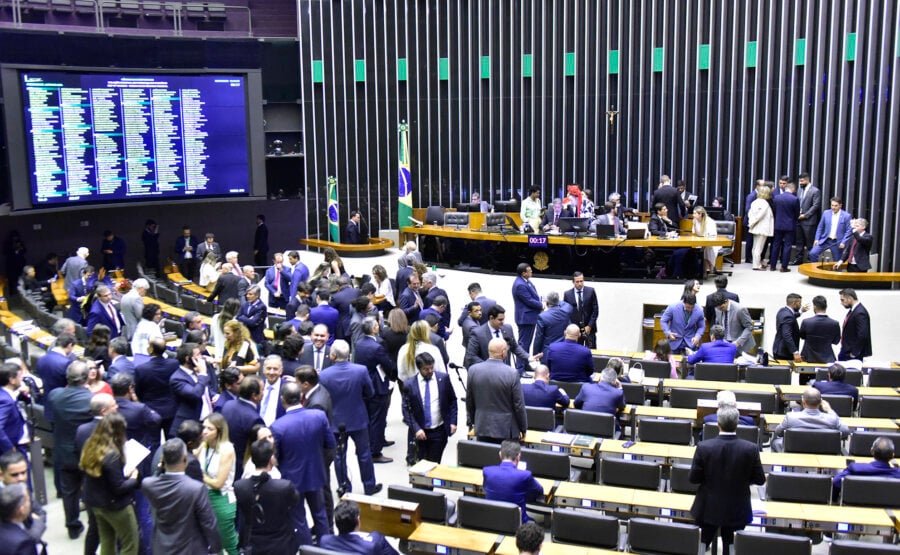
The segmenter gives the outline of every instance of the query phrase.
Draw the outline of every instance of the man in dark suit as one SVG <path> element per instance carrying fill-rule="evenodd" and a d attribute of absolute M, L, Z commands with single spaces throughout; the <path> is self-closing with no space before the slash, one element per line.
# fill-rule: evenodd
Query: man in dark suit
<path fill-rule="evenodd" d="M 396 363 L 389 355 L 386 349 L 379 341 L 379 325 L 376 319 L 367 316 L 361 324 L 362 336 L 356 344 L 355 355 L 356 363 L 365 366 L 374 389 L 374 394 L 367 402 L 367 410 L 369 422 L 369 437 L 373 463 L 388 463 L 394 460 L 382 454 L 385 440 L 386 419 L 392 391 L 391 387 L 391 381 L 396 378 Z"/>
<path fill-rule="evenodd" d="M 607 367 L 601 373 L 600 382 L 584 384 L 574 402 L 575 408 L 582 410 L 616 415 L 625 408 L 624 393 L 617 379 L 617 375 L 614 369 Z"/>
<path fill-rule="evenodd" d="M 72 352 L 76 344 L 76 339 L 74 335 L 67 333 L 58 335 L 53 347 L 37 360 L 36 370 L 43 383 L 44 394 L 45 398 L 55 389 L 65 387 L 67 383 L 66 376 L 67 369 L 73 360 Z M 45 401 L 45 416 L 50 423 L 54 422 L 52 403 Z"/>
<path fill-rule="evenodd" d="M 82 311 L 82 303 L 86 298 L 96 280 L 93 266 L 87 265 L 81 269 L 81 274 L 79 278 L 72 281 L 66 289 L 68 296 L 69 308 L 65 316 L 80 324 L 84 324 L 85 320 Z"/>
<path fill-rule="evenodd" d="M 535 353 L 541 352 L 545 353 L 549 345 L 563 339 L 567 327 L 570 323 L 573 310 L 572 306 L 565 302 L 560 303 L 559 293 L 551 291 L 546 297 L 546 309 L 537 318 L 536 329 L 533 347 Z"/>
<path fill-rule="evenodd" d="M 212 407 L 214 412 L 221 413 L 225 405 L 230 402 L 238 399 L 241 384 L 244 377 L 242 372 L 236 367 L 225 367 L 220 370 L 218 374 L 218 383 L 219 393 L 214 397 Z"/>
<path fill-rule="evenodd" d="M 336 337 L 335 336 L 340 325 L 340 314 L 337 308 L 330 305 L 331 296 L 327 290 L 320 290 L 316 291 L 317 305 L 310 309 L 310 313 L 309 320 L 315 324 L 323 324 L 327 327 L 328 333 L 328 344 L 330 345 Z"/>
<path fill-rule="evenodd" d="M 812 299 L 813 308 L 815 315 L 803 321 L 800 327 L 800 338 L 804 339 L 804 344 L 801 353 L 802 359 L 807 362 L 819 362 L 828 363 L 836 361 L 832 345 L 839 344 L 841 337 L 840 324 L 835 320 L 827 316 L 827 299 L 820 295 Z"/>
<path fill-rule="evenodd" d="M 465 316 L 459 325 L 461 329 L 462 341 L 463 349 L 467 348 L 472 332 L 481 324 L 479 323 L 482 315 L 482 306 L 477 302 L 472 300 L 465 308 Z"/>
<path fill-rule="evenodd" d="M 289 297 L 293 298 L 296 295 L 299 284 L 307 282 L 310 274 L 307 266 L 300 261 L 300 257 L 298 251 L 290 251 L 288 254 L 288 260 L 289 266 L 283 267 L 283 273 L 289 277 L 290 281 L 290 292 Z"/>
<path fill-rule="evenodd" d="M 267 426 L 271 426 L 274 421 L 285 414 L 285 408 L 280 402 L 281 387 L 288 381 L 283 376 L 284 370 L 282 358 L 278 355 L 272 354 L 265 358 L 263 362 L 263 373 L 265 377 L 261 401 L 259 403 L 259 415 Z"/>
<path fill-rule="evenodd" d="M 560 408 L 564 409 L 568 407 L 570 403 L 569 397 L 562 389 L 557 386 L 549 384 L 550 378 L 550 373 L 548 367 L 543 364 L 539 364 L 534 372 L 534 381 L 529 384 L 523 384 L 522 388 L 524 401 L 526 406 L 546 408 Z"/>
<path fill-rule="evenodd" d="M 489 310 L 498 303 L 493 300 L 488 298 L 482 294 L 481 286 L 476 282 L 472 282 L 467 289 L 471 301 L 479 303 L 481 307 L 481 315 L 480 320 L 476 320 L 476 323 L 483 324 L 487 322 Z M 469 313 L 468 311 L 468 307 L 465 307 L 457 322 L 460 327 L 463 321 Z"/>
<path fill-rule="evenodd" d="M 270 440 L 257 440 L 250 445 L 251 459 L 257 470 L 248 478 L 235 481 L 234 486 L 240 525 L 239 530 L 240 545 L 252 548 L 253 553 L 270 554 L 295 554 L 299 547 L 297 536 L 294 532 L 294 521 L 291 515 L 293 508 L 301 501 L 297 490 L 289 480 L 273 478 L 269 475 L 275 464 L 274 445 Z"/>
<path fill-rule="evenodd" d="M 244 456 L 248 444 L 253 442 L 249 436 L 251 428 L 255 425 L 264 423 L 260 416 L 258 407 L 262 394 L 261 380 L 258 376 L 253 375 L 244 377 L 241 383 L 239 398 L 226 404 L 223 408 L 221 413 L 228 425 L 229 433 L 229 439 L 234 446 L 236 455 L 235 460 L 235 476 L 243 476 Z"/>
<path fill-rule="evenodd" d="M 348 475 L 346 463 L 346 442 L 348 436 L 353 440 L 360 470 L 360 476 L 364 486 L 366 495 L 372 495 L 382 490 L 382 484 L 376 483 L 369 436 L 369 419 L 365 408 L 368 400 L 374 395 L 374 389 L 366 368 L 361 365 L 349 362 L 349 346 L 344 340 L 336 340 L 332 346 L 330 355 L 333 364 L 320 373 L 320 383 L 330 392 L 333 402 L 332 431 L 341 443 L 338 455 L 335 460 L 335 467 L 340 489 L 345 492 L 352 492 L 352 485 Z"/>
<path fill-rule="evenodd" d="M 204 417 L 213 412 L 210 394 L 208 389 L 209 383 L 209 377 L 206 360 L 201 356 L 199 346 L 194 343 L 183 343 L 176 352 L 176 359 L 180 367 L 169 377 L 169 384 L 171 395 L 175 400 L 175 414 L 169 430 L 169 437 L 173 437 L 176 433 L 181 422 L 185 420 L 196 420 L 201 421 Z"/>
<path fill-rule="evenodd" d="M 110 341 L 108 351 L 111 361 L 105 377 L 108 382 L 119 373 L 124 373 L 134 377 L 135 367 L 133 362 L 127 358 L 129 347 L 129 342 L 125 337 L 121 336 Z"/>
<path fill-rule="evenodd" d="M 521 447 L 517 440 L 504 440 L 501 445 L 499 453 L 500 457 L 500 465 L 483 467 L 483 480 L 486 499 L 513 503 L 519 506 L 523 523 L 531 520 L 526 511 L 527 502 L 532 502 L 542 498 L 544 491 L 540 483 L 535 479 L 530 471 L 517 468 L 521 455 Z"/>
<path fill-rule="evenodd" d="M 839 292 L 841 305 L 848 309 L 843 325 L 841 340 L 841 347 L 837 360 L 846 360 L 857 359 L 862 361 L 864 357 L 872 355 L 870 320 L 869 314 L 865 307 L 859 302 L 855 289 L 845 288 Z"/>
<path fill-rule="evenodd" d="M 335 332 L 336 339 L 346 339 L 349 343 L 350 337 L 350 322 L 352 314 L 351 309 L 352 302 L 360 296 L 360 290 L 351 286 L 349 277 L 345 276 L 341 276 L 338 280 L 339 290 L 332 295 L 330 305 L 338 310 L 339 314 L 339 321 L 338 326 Z M 414 321 L 410 318 L 410 322 Z"/>
<path fill-rule="evenodd" d="M 331 347 L 328 343 L 330 337 L 327 326 L 323 324 L 316 324 L 313 329 L 311 336 L 311 344 L 305 345 L 299 358 L 300 365 L 308 365 L 319 371 L 323 370 L 331 366 L 332 362 L 330 357 Z"/>
<path fill-rule="evenodd" d="M 25 420 L 17 404 L 17 400 L 23 384 L 22 380 L 23 370 L 18 364 L 10 363 L 2 363 L 0 367 L 0 389 L 4 390 L 0 395 L 0 454 L 19 448 L 19 443 L 25 433 Z"/>
<path fill-rule="evenodd" d="M 599 314 L 598 305 L 595 289 L 584 285 L 585 281 L 583 272 L 577 271 L 573 275 L 573 288 L 564 293 L 564 301 L 574 308 L 571 314 L 571 323 L 578 325 L 581 331 L 579 342 L 592 349 L 596 347 L 596 322 Z"/>
<path fill-rule="evenodd" d="M 490 359 L 468 367 L 466 407 L 467 411 L 467 424 L 470 428 L 474 427 L 474 433 L 480 439 L 497 442 L 506 439 L 518 439 L 523 436 L 527 430 L 527 419 L 519 376 L 512 367 L 506 364 L 508 344 L 504 338 L 493 338 L 488 345 Z"/>
<path fill-rule="evenodd" d="M 796 265 L 803 262 L 804 248 L 808 251 L 812 249 L 817 226 L 821 215 L 821 190 L 815 186 L 811 185 L 809 174 L 801 173 L 798 177 L 799 186 L 798 195 L 800 206 L 800 212 L 797 225 L 797 243 L 798 249 L 796 258 L 790 263 Z"/>
<path fill-rule="evenodd" d="M 362 244 L 360 225 L 361 216 L 358 210 L 351 211 L 348 223 L 345 229 L 345 236 L 347 244 Z"/>
<path fill-rule="evenodd" d="M 192 279 L 198 263 L 197 258 L 197 252 L 198 242 L 196 238 L 191 235 L 191 230 L 189 226 L 183 226 L 182 235 L 176 239 L 174 250 L 180 273 L 187 279 Z"/>
<path fill-rule="evenodd" d="M 266 270 L 264 281 L 268 294 L 268 306 L 276 308 L 285 308 L 290 297 L 290 276 L 284 272 L 283 257 L 282 253 L 276 253 L 273 258 L 273 265 Z"/>
<path fill-rule="evenodd" d="M 448 374 L 434 371 L 434 358 L 428 353 L 421 353 L 414 358 L 418 373 L 404 382 L 402 392 L 405 397 L 402 408 L 404 421 L 409 427 L 408 436 L 415 441 L 416 451 L 414 459 L 408 462 L 417 462 L 423 459 L 440 463 L 449 437 L 454 434 L 457 428 L 457 399 Z"/>
<path fill-rule="evenodd" d="M 474 329 L 471 333 L 465 356 L 464 365 L 469 367 L 489 359 L 489 343 L 496 338 L 501 338 L 508 344 L 507 354 L 511 351 L 515 353 L 517 358 L 526 361 L 541 359 L 541 353 L 532 358 L 524 351 L 515 338 L 512 326 L 505 323 L 505 309 L 501 306 L 496 304 L 490 308 L 487 322 Z M 509 363 L 508 358 L 503 361 Z"/>
<path fill-rule="evenodd" d="M 564 207 L 560 198 L 554 198 L 551 207 L 545 211 L 540 223 L 541 230 L 546 231 L 558 231 L 559 227 L 559 220 L 562 218 L 570 218 L 574 217 L 574 214 L 568 206 Z"/>
<path fill-rule="evenodd" d="M 837 271 L 842 266 L 846 264 L 848 272 L 866 272 L 871 269 L 870 252 L 873 240 L 872 235 L 867 231 L 868 221 L 862 218 L 851 220 L 851 236 L 842 253 L 840 260 L 836 262 L 834 267 Z"/>
<path fill-rule="evenodd" d="M 319 384 L 319 374 L 311 366 L 303 365 L 296 371 L 295 378 L 301 389 L 301 403 L 305 408 L 319 410 L 326 414 L 329 426 L 333 426 L 332 415 L 333 404 L 329 392 Z M 334 508 L 333 493 L 330 486 L 331 482 L 331 466 L 334 460 L 335 449 L 323 449 L 324 464 L 326 477 L 322 489 L 328 524 L 328 530 L 332 530 L 334 522 L 333 512 Z"/>
<path fill-rule="evenodd" d="M 518 342 L 523 352 L 530 353 L 538 315 L 543 307 L 540 297 L 531 279 L 532 275 L 532 267 L 526 263 L 520 263 L 517 267 L 517 275 L 512 288 L 512 294 L 514 302 L 514 315 L 519 335 Z M 524 370 L 524 360 L 517 360 L 516 366 L 521 374 Z"/>
<path fill-rule="evenodd" d="M 26 530 L 24 524 L 31 515 L 32 508 L 31 497 L 27 488 L 26 484 L 15 484 L 0 488 L 0 542 L 3 546 L 3 552 L 12 555 L 32 555 L 45 552 L 45 545 L 31 536 Z"/>
<path fill-rule="evenodd" d="M 353 553 L 365 555 L 398 555 L 397 551 L 388 543 L 383 534 L 377 531 L 367 533 L 359 532 L 360 524 L 360 513 L 358 505 L 352 501 L 346 500 L 340 502 L 335 509 L 335 520 L 339 534 L 326 536 L 320 541 L 320 547 L 336 552 L 345 553 Z"/>
<path fill-rule="evenodd" d="M 791 250 L 793 246 L 798 219 L 800 212 L 800 203 L 794 193 L 795 189 L 793 184 L 788 184 L 788 176 L 782 176 L 779 180 L 779 190 L 784 182 L 783 192 L 774 196 L 772 201 L 774 205 L 774 234 L 770 262 L 770 270 L 775 271 L 777 263 L 781 260 L 781 272 L 790 272 L 788 267 L 790 260 Z"/>
<path fill-rule="evenodd" d="M 86 363 L 76 360 L 70 364 L 66 372 L 67 384 L 66 388 L 58 388 L 50 392 L 47 397 L 54 409 L 53 448 L 53 464 L 60 496 L 63 500 L 66 526 L 71 539 L 76 539 L 85 528 L 79 519 L 79 501 L 82 478 L 75 442 L 76 431 L 81 424 L 91 421 L 93 417 L 90 410 L 92 395 L 86 384 L 89 369 Z"/>
<path fill-rule="evenodd" d="M 715 310 L 716 306 L 711 303 L 715 293 L 720 292 L 728 299 L 739 303 L 740 299 L 737 294 L 729 291 L 727 291 L 728 279 L 726 275 L 719 275 L 715 277 L 714 282 L 716 289 L 714 293 L 707 295 L 704 310 L 704 316 L 708 325 L 714 323 L 716 315 Z"/>
<path fill-rule="evenodd" d="M 221 550 L 221 541 L 205 484 L 185 475 L 188 457 L 186 445 L 181 439 L 175 438 L 167 441 L 162 448 L 162 458 L 166 471 L 162 476 L 144 478 L 141 488 L 155 512 L 155 523 L 152 542 L 152 553 L 215 553 Z"/>
<path fill-rule="evenodd" d="M 678 191 L 671 183 L 671 181 L 664 175 L 659 186 L 652 196 L 651 206 L 661 203 L 667 207 L 667 213 L 669 217 L 673 219 L 677 229 L 682 215 L 686 214 L 687 210 L 680 196 Z"/>
<path fill-rule="evenodd" d="M 211 293 L 207 298 L 207 302 L 211 302 L 218 298 L 220 304 L 224 304 L 228 300 L 234 298 L 239 298 L 239 288 L 242 278 L 233 273 L 233 266 L 229 263 L 224 263 L 221 268 L 219 277 Z"/>
<path fill-rule="evenodd" d="M 94 327 L 98 324 L 106 325 L 110 330 L 110 338 L 116 338 L 123 333 L 125 326 L 125 321 L 118 309 L 112 304 L 112 291 L 105 285 L 99 285 L 96 289 L 96 296 L 87 318 L 86 330 L 89 335 L 92 332 Z"/>
<path fill-rule="evenodd" d="M 844 477 L 848 476 L 878 476 L 895 479 L 900 479 L 900 468 L 891 465 L 895 452 L 894 442 L 889 437 L 878 437 L 873 443 L 870 451 L 875 460 L 867 463 L 857 462 L 849 462 L 847 467 L 836 475 L 833 479 L 833 499 L 837 502 Z"/>
<path fill-rule="evenodd" d="M 329 486 L 325 481 L 327 476 L 325 466 L 326 452 L 335 448 L 335 440 L 324 412 L 303 408 L 303 394 L 300 386 L 295 383 L 287 383 L 282 387 L 281 398 L 287 413 L 275 422 L 271 428 L 279 458 L 279 466 L 283 477 L 291 482 L 309 506 L 314 522 L 313 532 L 319 539 L 330 533 L 322 489 Z M 304 503 L 300 501 L 292 511 L 299 546 L 313 543 L 307 525 Z"/>
<path fill-rule="evenodd" d="M 748 352 L 754 348 L 755 340 L 752 335 L 753 327 L 753 322 L 747 309 L 736 302 L 727 298 L 723 293 L 717 291 L 710 300 L 715 307 L 715 318 L 709 324 L 715 323 L 723 326 L 726 334 L 725 339 L 735 344 L 741 352 Z"/>
<path fill-rule="evenodd" d="M 761 464 L 757 445 L 737 437 L 736 432 L 740 415 L 736 408 L 728 407 L 717 410 L 717 421 L 720 432 L 716 438 L 703 441 L 696 448 L 689 476 L 691 483 L 700 484 L 691 511 L 692 516 L 701 528 L 701 539 L 705 550 L 715 539 L 717 531 L 721 529 L 724 553 L 729 553 L 735 530 L 742 530 L 752 519 L 749 485 L 753 484 L 762 485 L 766 478 Z"/>
<path fill-rule="evenodd" d="M 437 285 L 437 275 L 430 271 L 423 274 L 423 280 L 422 287 L 425 291 L 423 299 L 423 306 L 426 308 L 432 307 L 438 298 L 442 297 L 446 300 L 446 304 L 440 314 L 441 318 L 442 330 L 447 329 L 451 327 L 451 315 L 452 309 L 449 302 L 450 297 L 446 291 Z"/>
<path fill-rule="evenodd" d="M 786 299 L 786 306 L 781 308 L 776 315 L 776 334 L 773 345 L 772 352 L 775 357 L 780 360 L 792 360 L 797 363 L 802 361 L 799 342 L 800 338 L 800 329 L 797 321 L 801 314 L 810 308 L 802 305 L 802 297 L 795 293 L 789 293 Z"/>
<path fill-rule="evenodd" d="M 202 263 L 206 256 L 210 253 L 212 253 L 217 261 L 223 261 L 223 252 L 219 243 L 215 241 L 215 234 L 210 232 L 205 234 L 205 240 L 198 245 L 196 252 L 196 258 Z"/>
<path fill-rule="evenodd" d="M 267 320 L 267 310 L 264 303 L 260 299 L 260 289 L 258 285 L 254 285 L 248 288 L 246 295 L 246 299 L 235 318 L 247 327 L 253 340 L 258 346 L 262 346 L 266 341 L 264 334 Z"/>
<path fill-rule="evenodd" d="M 851 384 L 845 383 L 846 371 L 843 365 L 835 363 L 828 368 L 828 380 L 824 381 L 816 380 L 812 385 L 823 394 L 834 395 L 843 395 L 850 396 L 853 400 L 853 407 L 857 406 L 858 402 L 858 388 Z"/>
<path fill-rule="evenodd" d="M 265 265 L 268 259 L 269 244 L 268 237 L 268 230 L 264 214 L 258 214 L 256 217 L 256 227 L 254 237 L 254 244 L 253 248 L 254 258 L 254 265 L 259 266 Z"/>
<path fill-rule="evenodd" d="M 549 369 L 551 380 L 565 382 L 585 382 L 590 381 L 590 377 L 594 370 L 592 357 L 590 349 L 578 343 L 578 339 L 581 334 L 580 328 L 575 324 L 569 324 L 565 331 L 563 340 L 552 344 L 545 349 L 545 355 L 542 359 Z"/>
<path fill-rule="evenodd" d="M 145 363 L 135 368 L 135 392 L 140 400 L 160 415 L 161 419 L 161 428 L 168 436 L 175 413 L 176 405 L 169 385 L 169 381 L 174 372 L 179 368 L 178 362 L 173 358 L 165 358 L 166 346 L 165 341 L 159 338 L 155 338 L 150 341 L 149 350 L 151 358 Z"/>
<path fill-rule="evenodd" d="M 418 320 L 424 307 L 424 303 L 419 292 L 420 286 L 420 282 L 418 277 L 414 272 L 407 277 L 406 286 L 402 290 L 398 297 L 398 307 L 404 311 L 410 324 Z"/>

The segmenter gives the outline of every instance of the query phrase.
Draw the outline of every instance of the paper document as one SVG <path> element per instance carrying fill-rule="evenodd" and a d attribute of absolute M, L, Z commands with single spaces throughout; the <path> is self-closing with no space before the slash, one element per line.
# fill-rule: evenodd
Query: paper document
<path fill-rule="evenodd" d="M 126 441 L 124 448 L 125 462 L 123 471 L 126 476 L 130 474 L 150 453 L 150 450 L 134 439 L 130 439 Z"/>

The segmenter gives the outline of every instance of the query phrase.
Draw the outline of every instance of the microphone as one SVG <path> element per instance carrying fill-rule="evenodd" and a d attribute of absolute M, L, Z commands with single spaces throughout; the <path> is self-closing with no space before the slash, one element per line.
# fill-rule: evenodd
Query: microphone
<path fill-rule="evenodd" d="M 459 370 L 460 369 L 464 369 L 464 367 L 462 367 L 452 362 L 449 362 L 448 365 L 451 369 Z"/>
<path fill-rule="evenodd" d="M 411 216 L 408 216 L 408 218 L 415 226 L 416 227 L 421 227 L 424 225 L 422 221 L 417 220 Z"/>

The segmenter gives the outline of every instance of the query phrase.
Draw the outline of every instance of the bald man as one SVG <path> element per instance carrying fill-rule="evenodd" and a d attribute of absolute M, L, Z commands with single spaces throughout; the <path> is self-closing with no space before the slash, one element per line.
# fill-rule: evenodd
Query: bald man
<path fill-rule="evenodd" d="M 550 370 L 550 379 L 555 381 L 570 382 L 588 382 L 594 369 L 592 355 L 590 349 L 578 343 L 581 333 L 579 326 L 575 324 L 571 324 L 566 327 L 563 339 L 546 347 L 543 360 Z"/>
<path fill-rule="evenodd" d="M 789 429 L 830 429 L 839 430 L 844 438 L 848 436 L 849 430 L 846 425 L 841 422 L 837 413 L 831 410 L 827 402 L 822 400 L 821 391 L 809 386 L 803 393 L 801 398 L 802 410 L 789 412 L 775 430 L 774 434 L 775 438 L 772 442 L 772 451 L 784 451 L 783 440 L 785 431 Z"/>
<path fill-rule="evenodd" d="M 467 385 L 468 394 L 466 400 L 468 425 L 474 428 L 475 435 L 480 440 L 498 443 L 506 439 L 518 439 L 524 436 L 527 429 L 527 423 L 524 400 L 518 372 L 512 367 L 505 363 L 508 350 L 507 342 L 502 338 L 495 338 L 488 343 L 489 359 L 469 367 Z"/>

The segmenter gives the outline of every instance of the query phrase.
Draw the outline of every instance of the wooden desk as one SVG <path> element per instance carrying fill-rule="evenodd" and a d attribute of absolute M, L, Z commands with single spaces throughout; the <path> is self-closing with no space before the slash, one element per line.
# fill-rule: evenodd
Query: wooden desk
<path fill-rule="evenodd" d="M 802 528 L 810 531 L 839 532 L 857 535 L 866 534 L 889 536 L 893 534 L 894 523 L 885 509 L 831 505 L 761 501 L 756 501 L 754 505 L 754 516 L 753 525 L 758 525 L 777 528 Z"/>
<path fill-rule="evenodd" d="M 360 494 L 347 493 L 341 499 L 356 502 L 360 509 L 360 530 L 367 532 L 378 531 L 387 536 L 406 539 L 413 533 L 421 523 L 421 516 L 418 502 L 414 503 Z"/>
<path fill-rule="evenodd" d="M 717 391 L 727 390 L 735 392 L 756 392 L 776 394 L 777 392 L 776 386 L 769 384 L 762 384 L 738 382 L 731 382 L 679 379 L 668 378 L 663 380 L 663 388 L 668 391 L 674 388 L 716 390 Z"/>
<path fill-rule="evenodd" d="M 550 432 L 538 430 L 527 430 L 525 437 L 522 443 L 526 446 L 538 449 L 567 454 L 574 457 L 595 459 L 601 442 L 598 438 L 592 438 L 591 443 L 587 446 L 578 446 L 571 443 L 545 441 L 544 437 Z M 573 434 L 563 434 L 571 436 L 573 441 L 577 436 Z"/>
<path fill-rule="evenodd" d="M 300 243 L 308 247 L 319 249 L 332 248 L 339 254 L 346 257 L 360 257 L 379 256 L 384 254 L 384 250 L 394 246 L 394 240 L 378 237 L 368 239 L 367 243 L 361 244 L 350 244 L 338 243 L 317 239 L 300 239 Z"/>
<path fill-rule="evenodd" d="M 596 509 L 605 511 L 622 512 L 630 512 L 633 501 L 635 489 L 630 488 L 581 483 L 561 482 L 556 490 L 553 501 L 555 506 L 566 507 Z"/>
<path fill-rule="evenodd" d="M 900 427 L 896 420 L 888 418 L 871 418 L 849 417 L 841 417 L 841 422 L 847 426 L 852 431 L 882 430 L 896 432 Z M 771 432 L 783 421 L 785 415 L 781 414 L 766 414 L 761 416 L 766 420 L 766 431 Z"/>
<path fill-rule="evenodd" d="M 870 396 L 883 396 L 896 397 L 900 395 L 896 388 L 890 387 L 858 387 L 859 397 Z M 805 385 L 781 385 L 779 388 L 781 392 L 782 400 L 787 401 L 796 401 L 800 399 L 803 392 L 811 386 Z"/>
<path fill-rule="evenodd" d="M 46 351 L 51 349 L 54 345 L 57 337 L 35 325 L 31 329 L 25 330 L 21 328 L 17 330 L 13 327 L 24 321 L 17 315 L 3 309 L 0 313 L 0 322 L 8 329 L 10 334 L 16 337 L 20 341 L 25 341 L 22 352 L 26 363 L 28 363 L 27 358 L 27 343 L 31 343 L 40 348 Z M 75 344 L 73 351 L 75 355 L 81 357 L 84 353 L 84 347 Z"/>
<path fill-rule="evenodd" d="M 504 536 L 493 533 L 477 531 L 429 523 L 422 523 L 408 536 L 410 552 L 423 553 L 458 554 L 462 555 L 492 553 L 497 545 Z"/>
<path fill-rule="evenodd" d="M 447 466 L 438 464 L 423 474 L 422 469 L 433 465 L 428 461 L 421 461 L 409 469 L 410 485 L 429 488 L 434 487 L 458 491 L 479 496 L 484 496 L 482 470 L 477 468 Z M 546 503 L 550 502 L 549 497 L 557 482 L 553 480 L 537 477 L 536 479 L 542 486 L 547 497 Z"/>
<path fill-rule="evenodd" d="M 539 552 L 543 555 L 622 555 L 622 552 L 596 548 L 590 548 L 585 546 L 544 541 Z M 519 551 L 516 546 L 516 540 L 514 536 L 505 536 L 500 545 L 495 552 L 496 555 L 518 555 Z"/>
<path fill-rule="evenodd" d="M 199 286 L 188 279 L 179 272 L 174 272 L 167 274 L 168 280 L 174 285 L 199 297 L 206 299 L 211 291 L 212 290 Z"/>
<path fill-rule="evenodd" d="M 695 447 L 684 445 L 672 445 L 668 444 L 637 441 L 630 447 L 624 447 L 625 441 L 619 440 L 605 439 L 601 444 L 599 450 L 600 456 L 609 455 L 630 460 L 639 460 L 652 461 L 667 466 L 679 461 L 692 461 Z"/>

